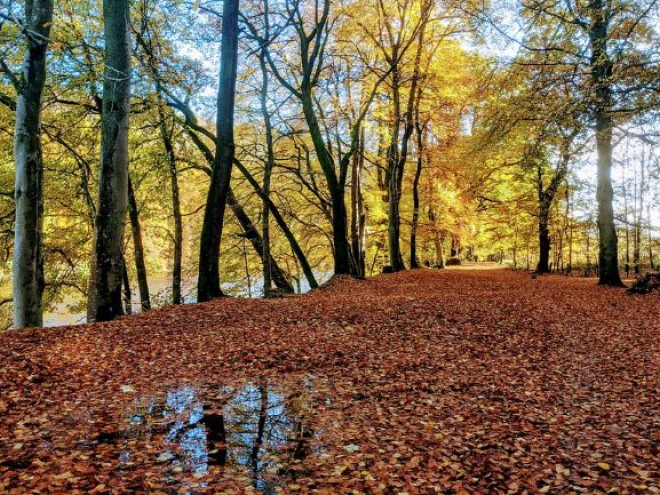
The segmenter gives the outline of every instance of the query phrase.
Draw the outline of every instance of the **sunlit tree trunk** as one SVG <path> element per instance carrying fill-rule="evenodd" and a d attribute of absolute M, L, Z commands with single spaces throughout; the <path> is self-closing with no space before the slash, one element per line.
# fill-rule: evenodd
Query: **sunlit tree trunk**
<path fill-rule="evenodd" d="M 104 0 L 103 5 L 105 44 L 105 61 L 102 127 L 101 169 L 99 175 L 99 195 L 93 252 L 88 309 L 88 321 L 105 321 L 115 319 L 123 314 L 121 297 L 124 220 L 126 215 L 128 199 L 128 127 L 130 96 L 131 51 L 129 35 L 129 16 L 130 8 L 128 0 Z"/>
<path fill-rule="evenodd" d="M 645 164 L 642 160 L 640 171 L 640 176 L 639 199 L 636 205 L 635 234 L 634 251 L 634 270 L 636 275 L 639 275 L 641 270 L 640 263 L 641 265 L 641 255 L 642 233 L 643 227 L 642 227 L 644 212 L 644 207 L 645 179 Z"/>
<path fill-rule="evenodd" d="M 612 174 L 613 135 L 611 78 L 613 67 L 607 49 L 609 18 L 610 13 L 606 11 L 603 0 L 595 0 L 590 4 L 591 22 L 589 33 L 591 48 L 591 74 L 594 92 L 594 112 L 596 132 L 596 142 L 598 174 L 597 187 L 599 250 L 599 281 L 600 285 L 623 286 L 620 276 L 618 262 L 618 241 L 614 223 Z"/>
<path fill-rule="evenodd" d="M 15 228 L 13 270 L 13 303 L 15 328 L 43 326 L 42 298 L 44 287 L 44 274 L 42 244 L 43 222 L 43 168 L 41 138 L 41 102 L 46 80 L 46 58 L 53 14 L 53 0 L 27 0 L 25 4 L 26 25 L 28 30 L 26 48 L 21 77 L 15 81 L 17 93 L 14 144 L 15 168 Z"/>
<path fill-rule="evenodd" d="M 223 0 L 223 24 L 221 46 L 221 62 L 217 103 L 216 138 L 216 149 L 211 180 L 206 206 L 200 242 L 198 288 L 198 302 L 205 302 L 221 296 L 219 258 L 226 204 L 229 193 L 231 174 L 235 152 L 234 133 L 235 92 L 236 88 L 238 53 L 238 26 L 239 0 Z"/>

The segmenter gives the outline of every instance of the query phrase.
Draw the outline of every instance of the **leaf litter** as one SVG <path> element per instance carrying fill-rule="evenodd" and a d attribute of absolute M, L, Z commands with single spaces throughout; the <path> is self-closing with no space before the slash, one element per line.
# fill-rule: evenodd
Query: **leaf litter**
<path fill-rule="evenodd" d="M 312 294 L 267 301 L 224 299 L 207 304 L 164 309 L 106 324 L 5 332 L 0 339 L 0 493 L 283 494 L 526 494 L 617 494 L 660 493 L 660 333 L 658 296 L 628 297 L 624 291 L 595 287 L 593 281 L 548 277 L 536 278 L 505 271 L 416 271 L 363 280 L 338 279 Z"/>

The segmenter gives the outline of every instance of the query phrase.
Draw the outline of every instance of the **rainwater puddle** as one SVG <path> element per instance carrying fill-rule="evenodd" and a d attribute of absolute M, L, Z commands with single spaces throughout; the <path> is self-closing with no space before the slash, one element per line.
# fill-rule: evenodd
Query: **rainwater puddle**
<path fill-rule="evenodd" d="M 120 430 L 113 432 L 102 432 L 95 438 L 100 446 L 111 444 L 119 448 L 119 475 L 127 474 L 147 464 L 153 464 L 161 475 L 163 486 L 159 489 L 167 493 L 190 494 L 204 493 L 219 480 L 235 479 L 255 492 L 267 495 L 275 494 L 278 488 L 294 482 L 296 478 L 306 475 L 302 462 L 309 456 L 322 453 L 319 437 L 321 430 L 316 420 L 319 407 L 328 406 L 327 394 L 323 397 L 313 388 L 311 380 L 305 380 L 294 385 L 281 385 L 264 382 L 249 382 L 231 386 L 205 386 L 203 390 L 189 385 L 180 386 L 156 397 L 136 398 L 124 411 Z"/>

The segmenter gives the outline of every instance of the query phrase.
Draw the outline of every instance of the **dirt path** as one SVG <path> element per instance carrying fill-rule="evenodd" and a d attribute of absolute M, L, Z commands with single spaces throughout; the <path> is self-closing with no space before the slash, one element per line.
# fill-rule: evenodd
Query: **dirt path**
<path fill-rule="evenodd" d="M 0 336 L 0 493 L 222 493 L 412 494 L 540 493 L 660 493 L 660 297 L 633 298 L 618 290 L 595 287 L 592 282 L 551 277 L 535 279 L 505 271 L 423 271 L 385 276 L 369 281 L 340 280 L 313 294 L 273 301 L 222 300 L 204 305 L 165 309 L 110 324 L 36 331 L 12 331 Z"/>

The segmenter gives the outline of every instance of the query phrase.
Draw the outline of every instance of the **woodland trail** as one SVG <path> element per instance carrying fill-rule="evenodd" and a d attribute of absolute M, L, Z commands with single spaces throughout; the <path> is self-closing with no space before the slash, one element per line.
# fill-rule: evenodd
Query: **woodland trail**
<path fill-rule="evenodd" d="M 110 323 L 32 331 L 10 331 L 0 335 L 0 493 L 82 493 L 217 494 L 262 493 L 373 494 L 660 493 L 660 296 L 630 297 L 624 291 L 597 287 L 590 281 L 549 277 L 536 278 L 506 271 L 431 271 L 423 270 L 362 281 L 340 279 L 308 295 L 269 301 L 225 299 L 202 305 L 168 308 Z"/>

